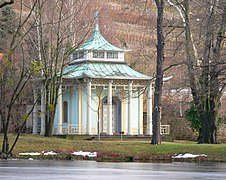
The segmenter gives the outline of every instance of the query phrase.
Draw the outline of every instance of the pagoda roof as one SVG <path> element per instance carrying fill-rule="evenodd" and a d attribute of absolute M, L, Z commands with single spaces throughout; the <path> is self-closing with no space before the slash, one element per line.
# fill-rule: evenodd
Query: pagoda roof
<path fill-rule="evenodd" d="M 71 65 L 65 68 L 64 72 L 63 73 L 63 78 L 73 78 L 78 79 L 87 77 L 90 78 L 113 79 L 117 79 L 136 80 L 150 80 L 153 78 L 149 76 L 147 76 L 139 72 L 134 70 L 127 65 L 123 63 L 93 63 L 87 62 L 89 63 L 83 63 Z"/>
<path fill-rule="evenodd" d="M 113 51 L 122 52 L 129 51 L 121 48 L 119 48 L 109 43 L 101 34 L 99 29 L 99 25 L 97 24 L 96 23 L 95 29 L 92 35 L 91 36 L 82 46 L 75 50 L 76 51 Z"/>

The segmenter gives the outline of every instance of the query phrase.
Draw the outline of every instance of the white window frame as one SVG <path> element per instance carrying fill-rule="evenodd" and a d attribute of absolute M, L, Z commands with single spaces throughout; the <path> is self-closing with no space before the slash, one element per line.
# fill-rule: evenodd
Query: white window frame
<path fill-rule="evenodd" d="M 107 59 L 119 59 L 119 53 L 117 52 L 107 52 Z"/>
<path fill-rule="evenodd" d="M 73 54 L 73 60 L 84 59 L 85 53 L 84 51 L 78 51 L 74 53 Z"/>
<path fill-rule="evenodd" d="M 99 59 L 98 58 L 104 59 L 105 57 L 105 52 L 103 51 L 93 51 L 93 58 Z"/>

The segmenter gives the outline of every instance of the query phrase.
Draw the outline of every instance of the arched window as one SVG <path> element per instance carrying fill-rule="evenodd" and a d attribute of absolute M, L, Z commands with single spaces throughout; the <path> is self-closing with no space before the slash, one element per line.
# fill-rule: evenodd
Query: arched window
<path fill-rule="evenodd" d="M 63 122 L 66 123 L 68 122 L 68 103 L 69 102 L 65 101 L 63 103 Z"/>

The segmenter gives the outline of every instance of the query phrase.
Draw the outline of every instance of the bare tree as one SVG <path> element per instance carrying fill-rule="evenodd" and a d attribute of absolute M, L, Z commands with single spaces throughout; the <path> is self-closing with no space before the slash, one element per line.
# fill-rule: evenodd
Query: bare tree
<path fill-rule="evenodd" d="M 202 24 L 203 24 L 201 38 L 199 38 L 199 45 L 197 46 L 196 42 L 197 35 L 192 27 L 194 21 L 191 20 L 191 15 L 192 11 L 191 6 L 194 4 L 190 0 L 176 1 L 170 1 L 168 0 L 169 4 L 177 9 L 183 22 L 183 27 L 185 34 L 187 61 L 188 76 L 193 100 L 194 107 L 200 120 L 200 125 L 198 143 L 218 143 L 217 134 L 219 114 L 220 104 L 220 99 L 224 90 L 225 86 L 223 75 L 225 71 L 225 62 L 223 57 L 224 43 L 226 23 L 226 2 L 217 0 L 201 1 L 196 4 L 207 11 L 204 12 Z"/>
<path fill-rule="evenodd" d="M 92 110 L 93 111 L 97 113 L 97 128 L 98 142 L 100 142 L 101 138 L 101 134 L 100 130 L 102 129 L 100 129 L 101 123 L 101 117 L 102 103 L 104 92 L 103 87 L 99 86 L 97 86 L 95 91 L 92 92 L 95 93 L 96 97 L 97 98 L 93 98 L 91 99 L 94 103 L 95 101 L 96 107 L 97 108 L 95 108 L 90 105 L 90 106 Z"/>
<path fill-rule="evenodd" d="M 71 0 L 66 2 L 62 0 L 54 0 L 50 1 L 46 0 L 40 0 L 37 4 L 34 15 L 36 22 L 36 29 L 30 34 L 31 40 L 34 44 L 33 53 L 36 60 L 34 61 L 42 67 L 40 74 L 36 76 L 37 82 L 41 82 L 43 89 L 45 109 L 43 112 L 42 116 L 45 116 L 45 136 L 51 136 L 52 132 L 57 101 L 59 93 L 59 89 L 62 83 L 62 74 L 65 67 L 69 62 L 71 53 L 82 43 L 89 32 L 91 23 L 95 19 L 91 20 L 88 18 L 91 17 L 86 15 L 88 8 L 92 7 L 89 0 L 85 2 L 81 0 Z"/>
<path fill-rule="evenodd" d="M 7 158 L 11 155 L 20 134 L 24 127 L 26 123 L 27 118 L 27 114 L 20 114 L 21 117 L 15 117 L 18 119 L 13 123 L 16 125 L 16 129 L 17 134 L 16 138 L 10 148 L 8 135 L 10 126 L 12 126 L 13 113 L 22 100 L 29 81 L 31 77 L 33 72 L 31 72 L 30 67 L 29 59 L 26 53 L 25 42 L 27 35 L 34 23 L 35 22 L 30 21 L 31 14 L 34 9 L 34 6 L 31 7 L 26 15 L 23 15 L 24 5 L 22 0 L 20 6 L 18 13 L 11 17 L 11 21 L 6 22 L 16 24 L 12 30 L 6 28 L 11 26 L 6 26 L 5 32 L 3 38 L 7 38 L 7 42 L 1 48 L 4 54 L 4 55 L 0 63 L 0 70 L 1 74 L 0 85 L 0 95 L 1 99 L 0 104 L 0 119 L 1 117 L 3 136 L 2 147 L 0 155 L 1 158 Z M 7 11 L 6 16 L 10 16 L 11 11 Z M 8 5 L 4 8 L 10 8 Z M 27 26 L 27 30 L 23 29 Z M 7 10 L 2 8 L 1 10 Z"/>
<path fill-rule="evenodd" d="M 161 109 L 162 89 L 163 83 L 163 72 L 164 52 L 164 43 L 163 26 L 163 22 L 164 4 L 164 0 L 155 0 L 156 5 L 157 9 L 157 55 L 156 72 L 154 92 L 154 102 L 153 121 L 153 134 L 151 144 L 159 144 L 161 143 L 160 130 L 160 121 L 161 121 L 160 117 Z"/>

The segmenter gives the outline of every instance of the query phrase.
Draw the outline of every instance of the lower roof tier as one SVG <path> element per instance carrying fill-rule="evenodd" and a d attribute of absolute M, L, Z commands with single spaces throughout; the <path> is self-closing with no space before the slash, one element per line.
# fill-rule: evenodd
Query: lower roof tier
<path fill-rule="evenodd" d="M 65 68 L 64 72 L 63 73 L 63 78 L 73 78 L 77 79 L 82 78 L 93 78 L 112 79 L 119 79 L 138 80 L 150 80 L 153 78 L 149 76 L 147 76 L 139 72 L 134 70 L 127 65 L 123 63 L 96 63 L 86 62 L 88 63 L 83 63 L 71 65 Z"/>

